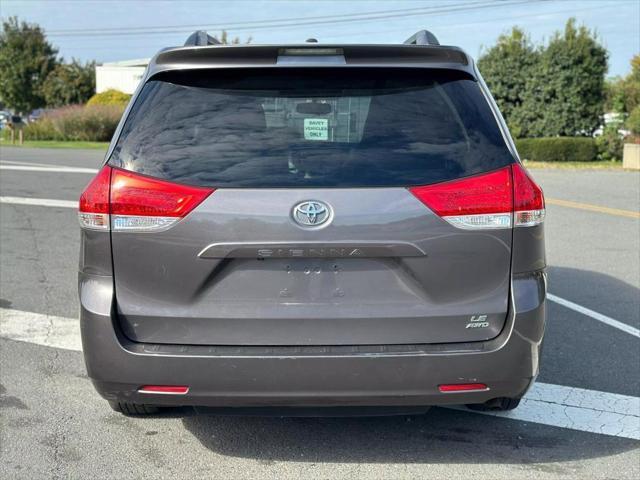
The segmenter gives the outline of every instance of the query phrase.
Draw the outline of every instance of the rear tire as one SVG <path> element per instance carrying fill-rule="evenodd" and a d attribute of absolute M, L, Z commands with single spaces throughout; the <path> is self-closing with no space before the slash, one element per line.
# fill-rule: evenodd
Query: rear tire
<path fill-rule="evenodd" d="M 520 402 L 520 398 L 513 398 L 501 397 L 493 399 L 481 404 L 468 404 L 467 407 L 472 410 L 477 411 L 509 411 L 517 408 Z"/>
<path fill-rule="evenodd" d="M 160 408 L 156 406 L 152 405 L 144 404 L 135 404 L 127 402 L 113 401 L 109 401 L 109 404 L 114 411 L 121 413 L 127 416 L 146 416 L 158 414 L 160 412 Z"/>

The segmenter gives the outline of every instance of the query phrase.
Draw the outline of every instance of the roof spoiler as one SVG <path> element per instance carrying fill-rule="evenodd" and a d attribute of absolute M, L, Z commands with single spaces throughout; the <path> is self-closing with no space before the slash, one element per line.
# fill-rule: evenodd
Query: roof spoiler
<path fill-rule="evenodd" d="M 439 41 L 434 34 L 427 30 L 420 30 L 403 42 L 404 44 L 411 45 L 440 45 Z"/>
<path fill-rule="evenodd" d="M 187 39 L 184 44 L 184 46 L 203 46 L 220 45 L 222 44 L 218 39 L 207 34 L 207 32 L 202 30 L 198 30 L 191 34 Z"/>
<path fill-rule="evenodd" d="M 324 55 L 309 55 L 314 58 L 313 64 L 319 66 L 327 66 L 327 59 L 332 56 L 325 54 L 330 50 L 341 50 L 345 60 L 344 67 L 392 67 L 435 68 L 464 71 L 473 78 L 477 77 L 473 67 L 473 62 L 460 48 L 448 46 L 428 46 L 381 44 L 382 45 L 314 44 L 306 43 L 283 46 L 279 45 L 245 45 L 198 47 L 179 47 L 161 51 L 150 61 L 145 81 L 155 75 L 165 71 L 178 70 L 239 67 L 248 68 L 275 67 L 285 65 L 278 61 L 283 49 L 300 50 L 321 50 Z"/>

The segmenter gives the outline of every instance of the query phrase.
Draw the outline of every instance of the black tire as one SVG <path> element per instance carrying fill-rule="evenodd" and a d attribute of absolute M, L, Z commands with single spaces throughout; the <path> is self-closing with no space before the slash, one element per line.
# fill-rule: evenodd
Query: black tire
<path fill-rule="evenodd" d="M 493 399 L 481 404 L 468 404 L 467 407 L 472 410 L 477 411 L 509 411 L 517 408 L 520 402 L 520 398 L 513 398 L 502 397 Z"/>
<path fill-rule="evenodd" d="M 156 406 L 144 404 L 135 404 L 126 402 L 114 401 L 109 401 L 109 404 L 114 411 L 121 413 L 127 416 L 145 416 L 159 414 L 160 408 Z"/>

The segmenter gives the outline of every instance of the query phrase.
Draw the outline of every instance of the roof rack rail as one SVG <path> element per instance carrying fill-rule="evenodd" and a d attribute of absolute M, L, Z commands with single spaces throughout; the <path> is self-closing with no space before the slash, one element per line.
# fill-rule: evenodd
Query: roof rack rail
<path fill-rule="evenodd" d="M 439 41 L 434 34 L 427 30 L 420 30 L 403 42 L 404 44 L 415 45 L 440 45 Z"/>
<path fill-rule="evenodd" d="M 187 39 L 184 44 L 184 46 L 201 46 L 220 45 L 222 44 L 218 39 L 207 34 L 207 32 L 202 30 L 198 30 L 191 34 Z"/>

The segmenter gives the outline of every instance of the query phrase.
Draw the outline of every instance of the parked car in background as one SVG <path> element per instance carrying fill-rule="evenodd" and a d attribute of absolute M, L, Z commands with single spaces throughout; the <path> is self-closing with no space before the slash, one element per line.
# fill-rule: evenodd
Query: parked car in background
<path fill-rule="evenodd" d="M 117 410 L 126 414 L 148 414 L 166 406 L 314 408 L 343 407 L 383 407 L 393 412 L 433 405 L 468 404 L 479 409 L 514 409 L 537 375 L 545 322 L 546 268 L 543 224 L 545 209 L 542 192 L 523 168 L 505 124 L 471 58 L 457 47 L 440 46 L 433 35 L 423 30 L 402 45 L 244 45 L 220 47 L 202 31 L 191 36 L 184 47 L 163 50 L 154 57 L 113 138 L 103 167 L 80 197 L 79 219 L 82 230 L 79 282 L 83 347 L 88 373 L 99 393 Z"/>
<path fill-rule="evenodd" d="M 47 112 L 49 110 L 40 108 L 41 109 L 36 109 L 34 110 L 28 115 L 27 120 L 28 123 L 34 122 L 41 118 L 43 114 Z"/>
<path fill-rule="evenodd" d="M 11 113 L 7 111 L 0 111 L 0 129 L 5 128 L 6 124 L 10 121 L 11 115 Z"/>

